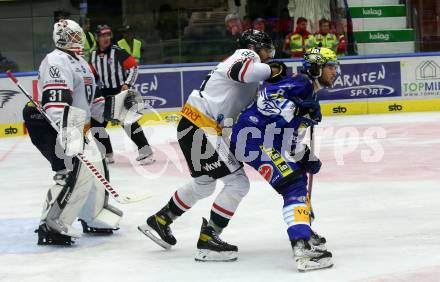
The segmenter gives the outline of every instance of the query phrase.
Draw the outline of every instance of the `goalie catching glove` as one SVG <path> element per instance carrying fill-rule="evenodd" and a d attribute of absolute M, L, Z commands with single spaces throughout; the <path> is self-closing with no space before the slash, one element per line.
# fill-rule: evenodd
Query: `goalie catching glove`
<path fill-rule="evenodd" d="M 143 113 L 144 105 L 143 100 L 140 94 L 134 90 L 130 89 L 121 92 L 115 95 L 111 95 L 106 97 L 104 114 L 106 120 L 114 122 L 121 123 L 124 125 L 128 125 L 132 124 L 137 121 L 142 117 Z"/>

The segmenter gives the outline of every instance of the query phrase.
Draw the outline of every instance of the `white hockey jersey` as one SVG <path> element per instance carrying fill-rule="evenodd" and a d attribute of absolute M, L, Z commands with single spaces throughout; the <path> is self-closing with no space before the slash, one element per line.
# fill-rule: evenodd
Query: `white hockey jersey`
<path fill-rule="evenodd" d="M 193 90 L 183 108 L 181 114 L 199 127 L 212 127 L 219 133 L 224 125 L 231 126 L 241 111 L 253 101 L 257 96 L 257 90 L 260 82 L 270 77 L 271 73 L 271 68 L 266 64 L 262 63 L 258 54 L 251 50 L 247 49 L 238 49 L 234 54 L 218 65 L 206 78 L 203 82 L 199 90 Z"/>
<path fill-rule="evenodd" d="M 56 49 L 48 54 L 42 62 L 39 68 L 38 89 L 39 95 L 39 99 L 44 109 L 51 119 L 56 122 L 61 118 L 64 106 L 68 104 L 86 111 L 88 121 L 92 115 L 98 121 L 103 121 L 104 97 L 95 98 L 96 84 L 94 76 L 88 64 L 82 57 L 73 55 L 58 49 Z"/>

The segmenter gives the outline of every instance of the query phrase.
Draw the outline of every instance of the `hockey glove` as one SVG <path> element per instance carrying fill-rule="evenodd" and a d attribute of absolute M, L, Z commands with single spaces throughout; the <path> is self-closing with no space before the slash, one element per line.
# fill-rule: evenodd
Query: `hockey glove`
<path fill-rule="evenodd" d="M 320 106 L 318 98 L 316 95 L 313 95 L 313 98 L 309 99 L 303 100 L 297 97 L 295 97 L 292 99 L 299 109 L 299 116 L 308 116 L 309 119 L 313 120 L 316 124 L 322 121 L 322 115 Z"/>
<path fill-rule="evenodd" d="M 271 77 L 266 80 L 267 83 L 275 83 L 286 77 L 287 73 L 287 66 L 281 61 L 273 61 L 269 63 L 269 65 L 272 69 L 272 73 Z"/>
<path fill-rule="evenodd" d="M 291 155 L 293 157 L 297 164 L 301 166 L 307 172 L 313 174 L 315 174 L 319 172 L 322 165 L 321 161 L 313 154 L 311 153 L 310 149 L 307 145 L 303 145 L 303 147 L 299 150 L 295 150 L 295 152 L 292 152 Z"/>

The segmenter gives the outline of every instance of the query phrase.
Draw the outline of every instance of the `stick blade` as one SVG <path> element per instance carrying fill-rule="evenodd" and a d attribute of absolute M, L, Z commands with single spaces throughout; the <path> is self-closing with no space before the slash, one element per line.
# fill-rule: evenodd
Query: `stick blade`
<path fill-rule="evenodd" d="M 142 192 L 138 193 L 134 193 L 120 194 L 119 197 L 116 198 L 116 201 L 121 204 L 129 204 L 139 202 L 147 199 L 151 197 L 152 196 L 151 193 L 147 192 Z"/>

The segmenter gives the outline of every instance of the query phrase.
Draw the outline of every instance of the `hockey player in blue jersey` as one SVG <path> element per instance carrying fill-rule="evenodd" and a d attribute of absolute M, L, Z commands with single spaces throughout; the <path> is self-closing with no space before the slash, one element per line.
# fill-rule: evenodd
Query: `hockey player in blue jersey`
<path fill-rule="evenodd" d="M 286 76 L 286 66 L 281 62 L 272 62 L 271 67 L 278 66 L 280 71 L 278 75 L 267 80 L 260 90 L 257 101 L 247 109 L 242 112 L 237 123 L 233 128 L 231 138 L 231 147 L 237 159 L 245 162 L 259 172 L 284 199 L 283 212 L 284 219 L 288 226 L 287 232 L 292 246 L 295 260 L 299 271 L 306 271 L 331 267 L 333 265 L 331 253 L 325 249 L 325 239 L 311 230 L 310 223 L 310 205 L 308 204 L 307 189 L 308 178 L 307 173 L 315 174 L 320 171 L 321 161 L 315 157 L 308 146 L 301 143 L 306 133 L 307 128 L 320 122 L 322 117 L 316 92 L 324 88 L 331 87 L 337 74 L 338 64 L 335 53 L 329 49 L 317 47 L 308 50 L 304 57 L 302 73 L 291 76 Z"/>

